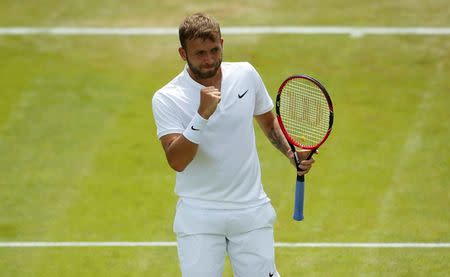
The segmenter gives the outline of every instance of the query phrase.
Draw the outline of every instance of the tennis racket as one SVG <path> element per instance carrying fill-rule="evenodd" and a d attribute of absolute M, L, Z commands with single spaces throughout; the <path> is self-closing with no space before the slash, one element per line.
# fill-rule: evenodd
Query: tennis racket
<path fill-rule="evenodd" d="M 289 144 L 294 155 L 295 164 L 299 169 L 300 160 L 297 154 L 296 147 L 303 149 L 311 150 L 307 159 L 310 159 L 317 150 L 328 138 L 331 131 L 334 119 L 332 101 L 325 87 L 317 80 L 307 75 L 296 75 L 288 78 L 280 85 L 276 99 L 276 107 L 277 119 L 281 129 Z M 294 211 L 293 220 L 301 221 L 304 217 L 303 213 L 304 201 L 304 189 L 305 177 L 297 175 L 296 186 Z"/>

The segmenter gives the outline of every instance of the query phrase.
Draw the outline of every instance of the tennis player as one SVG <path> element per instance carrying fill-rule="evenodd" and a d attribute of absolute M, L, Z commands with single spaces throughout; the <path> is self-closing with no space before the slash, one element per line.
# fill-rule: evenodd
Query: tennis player
<path fill-rule="evenodd" d="M 179 27 L 179 39 L 182 46 L 178 49 L 180 57 L 187 63 L 183 71 L 166 85 L 156 92 L 152 100 L 153 111 L 158 135 L 170 166 L 177 172 L 175 191 L 179 197 L 174 224 L 174 231 L 177 237 L 179 259 L 182 277 L 222 277 L 225 257 L 228 253 L 235 277 L 252 277 L 279 276 L 275 264 L 273 225 L 277 216 L 262 186 L 260 166 L 256 148 L 253 122 L 254 118 L 272 144 L 292 161 L 293 155 L 272 112 L 273 103 L 260 76 L 253 66 L 246 62 L 222 62 L 223 42 L 218 22 L 210 16 L 203 14 L 194 14 L 186 18 Z M 298 174 L 302 175 L 309 171 L 314 160 L 302 160 Z"/>

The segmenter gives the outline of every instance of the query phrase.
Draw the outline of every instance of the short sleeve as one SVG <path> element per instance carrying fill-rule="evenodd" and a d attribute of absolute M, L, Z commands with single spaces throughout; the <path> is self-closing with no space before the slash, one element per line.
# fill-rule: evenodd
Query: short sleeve
<path fill-rule="evenodd" d="M 171 99 L 161 93 L 156 92 L 152 99 L 152 107 L 154 118 L 156 125 L 157 129 L 157 133 L 158 139 L 165 135 L 173 133 L 183 133 L 184 128 L 180 119 L 178 115 L 180 113 L 176 109 L 176 105 L 173 104 Z"/>
<path fill-rule="evenodd" d="M 272 110 L 274 105 L 272 100 L 266 88 L 262 79 L 259 74 L 253 66 L 251 66 L 252 70 L 251 71 L 252 77 L 253 77 L 256 84 L 256 93 L 255 108 L 253 114 L 255 115 L 259 115 L 268 112 Z"/>

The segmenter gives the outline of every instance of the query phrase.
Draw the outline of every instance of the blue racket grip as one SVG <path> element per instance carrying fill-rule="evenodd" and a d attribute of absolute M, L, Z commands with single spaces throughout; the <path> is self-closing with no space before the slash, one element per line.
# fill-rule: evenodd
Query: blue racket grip
<path fill-rule="evenodd" d="M 304 219 L 303 211 L 304 207 L 304 177 L 303 175 L 301 176 L 297 176 L 295 194 L 295 199 L 294 212 L 293 219 L 297 221 L 300 221 Z"/>

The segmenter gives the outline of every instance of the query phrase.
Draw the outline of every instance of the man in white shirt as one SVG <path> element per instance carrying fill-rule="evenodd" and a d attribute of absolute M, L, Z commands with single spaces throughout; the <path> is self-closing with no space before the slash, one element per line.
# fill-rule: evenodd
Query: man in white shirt
<path fill-rule="evenodd" d="M 187 64 L 183 71 L 153 96 L 152 105 L 158 135 L 170 166 L 177 171 L 175 191 L 179 197 L 174 224 L 174 231 L 177 237 L 180 266 L 183 277 L 214 277 L 222 275 L 225 257 L 228 252 L 235 277 L 280 276 L 275 267 L 273 229 L 276 214 L 262 186 L 259 160 L 257 155 L 253 123 L 254 117 L 271 143 L 292 161 L 293 155 L 272 112 L 273 103 L 259 75 L 253 66 L 246 62 L 236 63 L 222 62 L 223 41 L 219 25 L 214 18 L 204 14 L 194 14 L 186 18 L 180 26 L 179 32 L 180 42 L 179 54 Z M 298 175 L 308 173 L 314 160 L 302 160 Z"/>

